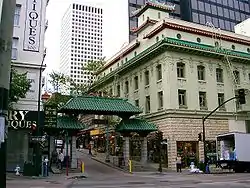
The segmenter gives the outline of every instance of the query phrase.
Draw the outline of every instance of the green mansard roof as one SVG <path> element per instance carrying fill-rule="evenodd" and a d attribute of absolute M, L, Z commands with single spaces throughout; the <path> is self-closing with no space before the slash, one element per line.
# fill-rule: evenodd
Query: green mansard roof
<path fill-rule="evenodd" d="M 140 53 L 136 56 L 132 58 L 127 62 L 110 73 L 96 81 L 96 83 L 90 89 L 93 90 L 101 88 L 114 79 L 115 75 L 122 75 L 134 69 L 144 63 L 154 58 L 167 51 L 175 51 L 185 53 L 192 53 L 193 55 L 197 55 L 222 59 L 226 56 L 230 58 L 230 61 L 245 63 L 250 63 L 250 53 L 242 52 L 239 51 L 220 48 L 210 45 L 203 44 L 177 39 L 167 37 L 157 42 Z"/>

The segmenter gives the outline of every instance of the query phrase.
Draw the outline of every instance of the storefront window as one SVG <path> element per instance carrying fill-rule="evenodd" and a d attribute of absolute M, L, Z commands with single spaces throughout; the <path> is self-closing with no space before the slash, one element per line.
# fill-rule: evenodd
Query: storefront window
<path fill-rule="evenodd" d="M 215 164 L 216 162 L 216 156 L 217 158 L 216 151 L 216 141 L 206 141 L 206 148 L 207 156 L 211 164 Z"/>
<path fill-rule="evenodd" d="M 182 141 L 178 142 L 177 140 L 177 154 L 181 155 L 182 159 L 182 163 L 183 167 L 189 167 L 189 166 L 193 161 L 197 166 L 198 160 L 198 142 L 196 141 L 184 142 Z"/>

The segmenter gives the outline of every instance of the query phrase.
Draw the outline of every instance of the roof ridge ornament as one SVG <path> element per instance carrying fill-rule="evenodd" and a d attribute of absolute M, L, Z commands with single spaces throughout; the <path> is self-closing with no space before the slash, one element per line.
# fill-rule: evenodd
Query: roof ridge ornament
<path fill-rule="evenodd" d="M 147 6 L 156 7 L 154 8 L 162 9 L 170 11 L 175 11 L 175 4 L 171 4 L 166 2 L 160 2 L 157 0 L 147 0 L 145 4 L 146 5 L 144 5 L 140 8 L 136 10 L 133 13 L 132 11 L 132 16 L 135 16 L 140 12 Z"/>

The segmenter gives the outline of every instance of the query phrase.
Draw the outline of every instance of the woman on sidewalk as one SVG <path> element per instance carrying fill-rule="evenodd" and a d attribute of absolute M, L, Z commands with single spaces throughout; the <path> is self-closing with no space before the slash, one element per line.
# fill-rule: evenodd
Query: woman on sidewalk
<path fill-rule="evenodd" d="M 180 155 L 178 154 L 176 158 L 176 162 L 177 172 L 182 172 L 182 159 Z"/>

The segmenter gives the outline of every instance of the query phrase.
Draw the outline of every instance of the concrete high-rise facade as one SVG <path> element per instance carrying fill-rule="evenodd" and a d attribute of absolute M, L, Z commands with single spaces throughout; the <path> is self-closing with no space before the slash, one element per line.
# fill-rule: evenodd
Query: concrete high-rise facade
<path fill-rule="evenodd" d="M 164 2 L 170 4 L 175 5 L 175 11 L 172 13 L 170 13 L 170 17 L 174 17 L 174 18 L 201 24 L 204 25 L 209 24 L 210 26 L 212 25 L 217 28 L 221 28 L 223 30 L 234 31 L 234 26 L 250 17 L 250 0 L 156 0 L 161 3 Z M 137 27 L 137 18 L 132 16 L 134 11 L 144 5 L 148 0 L 128 0 L 129 14 L 129 40 L 131 41 L 136 38 L 136 34 L 131 31 L 134 27 Z"/>
<path fill-rule="evenodd" d="M 76 84 L 90 84 L 93 78 L 93 74 L 87 71 L 83 71 L 82 68 L 88 60 L 100 60 L 103 56 L 103 9 L 99 7 L 94 7 L 89 4 L 85 3 L 72 3 L 68 8 L 65 13 L 62 19 L 61 32 L 60 57 L 60 71 L 71 78 Z"/>

